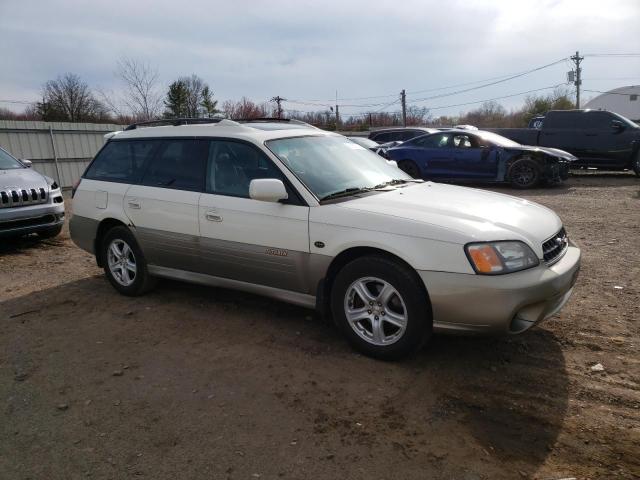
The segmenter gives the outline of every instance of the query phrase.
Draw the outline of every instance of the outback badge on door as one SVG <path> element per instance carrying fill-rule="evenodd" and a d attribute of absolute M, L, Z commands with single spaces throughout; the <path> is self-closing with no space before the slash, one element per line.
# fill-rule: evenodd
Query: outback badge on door
<path fill-rule="evenodd" d="M 266 254 L 269 255 L 279 256 L 283 257 L 288 256 L 288 251 L 283 249 L 269 248 L 268 247 L 265 251 Z"/>

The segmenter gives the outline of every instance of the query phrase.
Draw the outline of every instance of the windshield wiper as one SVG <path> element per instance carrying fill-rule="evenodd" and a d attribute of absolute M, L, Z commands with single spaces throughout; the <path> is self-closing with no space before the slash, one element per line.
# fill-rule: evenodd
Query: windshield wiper
<path fill-rule="evenodd" d="M 408 183 L 423 183 L 424 181 L 425 180 L 417 179 L 393 179 L 391 180 L 375 186 L 374 189 L 381 188 L 388 186 L 397 185 Z"/>
<path fill-rule="evenodd" d="M 368 192 L 378 187 L 369 188 L 367 187 L 351 187 L 343 190 L 331 193 L 320 198 L 320 201 L 323 201 L 341 197 L 353 195 L 359 193 L 363 193 Z"/>

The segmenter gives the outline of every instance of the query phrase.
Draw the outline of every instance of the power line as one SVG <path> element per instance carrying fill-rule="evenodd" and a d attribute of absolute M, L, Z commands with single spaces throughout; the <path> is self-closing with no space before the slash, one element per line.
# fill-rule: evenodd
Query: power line
<path fill-rule="evenodd" d="M 530 74 L 535 72 L 558 64 L 567 61 L 567 56 L 551 63 L 516 73 L 503 75 L 479 80 L 446 86 L 410 91 L 405 92 L 408 94 L 413 94 L 444 90 L 454 88 L 471 85 L 484 82 L 492 82 L 457 92 L 451 92 L 440 95 L 443 97 L 483 88 L 501 83 Z M 382 95 L 363 97 L 338 98 L 338 101 L 363 100 L 368 99 L 396 97 L 397 94 Z M 322 103 L 326 100 L 303 100 L 290 100 L 292 103 L 323 106 L 328 104 Z M 384 103 L 374 103 L 372 104 L 341 104 L 341 106 L 362 107 L 374 107 L 384 105 Z M 441 96 L 428 97 L 430 98 L 438 98 Z M 333 99 L 325 102 L 333 102 Z"/>
<path fill-rule="evenodd" d="M 584 54 L 585 57 L 640 57 L 640 53 L 606 53 L 604 54 Z"/>
<path fill-rule="evenodd" d="M 429 100 L 451 96 L 460 94 L 494 85 L 523 76 L 529 73 L 540 70 L 547 67 L 561 63 L 565 61 L 564 57 L 563 59 L 557 61 L 547 65 L 536 68 L 523 73 L 511 76 L 502 80 L 497 81 L 466 89 L 450 92 L 429 97 L 422 98 L 413 100 L 415 102 Z"/>
<path fill-rule="evenodd" d="M 35 101 L 31 101 L 13 100 L 0 100 L 0 103 L 22 104 L 32 104 L 37 102 Z"/>
<path fill-rule="evenodd" d="M 535 92 L 557 88 L 565 84 L 563 83 L 554 85 L 526 91 L 487 99 L 475 101 L 456 104 L 440 106 L 432 107 L 428 107 L 429 110 L 433 110 L 463 106 L 493 101 L 501 99 L 510 98 Z"/>

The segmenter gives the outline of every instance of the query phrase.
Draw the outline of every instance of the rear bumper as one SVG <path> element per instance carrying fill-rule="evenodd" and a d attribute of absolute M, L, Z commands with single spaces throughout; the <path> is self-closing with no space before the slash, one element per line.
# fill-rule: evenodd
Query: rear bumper
<path fill-rule="evenodd" d="M 543 265 L 525 271 L 499 276 L 490 276 L 424 271 L 418 272 L 428 291 L 432 306 L 434 332 L 461 333 L 513 334 L 523 332 L 560 311 L 571 296 L 580 266 L 580 249 L 570 246 L 560 261 L 550 267 Z"/>
<path fill-rule="evenodd" d="M 82 249 L 92 254 L 95 254 L 95 241 L 100 221 L 93 219 L 73 214 L 69 222 L 70 237 L 75 244 Z"/>
<path fill-rule="evenodd" d="M 60 226 L 64 223 L 65 215 L 64 202 L 58 203 L 50 203 L 39 205 L 12 208 L 0 210 L 0 237 L 8 237 L 19 236 L 49 230 Z"/>

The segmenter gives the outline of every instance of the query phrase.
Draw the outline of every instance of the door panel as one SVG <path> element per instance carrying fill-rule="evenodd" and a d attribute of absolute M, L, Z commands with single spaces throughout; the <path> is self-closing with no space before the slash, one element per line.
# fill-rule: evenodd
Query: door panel
<path fill-rule="evenodd" d="M 264 202 L 249 198 L 249 187 L 251 180 L 261 178 L 274 178 L 286 181 L 281 171 L 257 147 L 240 141 L 224 140 L 212 140 L 209 149 L 209 158 L 207 163 L 206 192 L 200 199 L 198 217 L 200 226 L 201 262 L 202 273 L 278 288 L 307 293 L 315 295 L 315 285 L 311 286 L 308 279 L 309 246 L 308 223 L 309 207 L 293 204 L 294 193 L 288 186 L 289 200 L 281 202 Z"/>
<path fill-rule="evenodd" d="M 197 271 L 199 264 L 199 238 L 198 205 L 201 193 L 204 188 L 208 141 L 192 139 L 167 139 L 162 142 L 153 158 L 149 161 L 141 178 L 142 185 L 134 185 L 127 191 L 124 201 L 124 208 L 135 227 L 134 231 L 149 264 L 184 270 Z"/>
<path fill-rule="evenodd" d="M 460 134 L 453 134 L 452 142 L 453 160 L 453 169 L 456 178 L 471 179 L 492 179 L 496 178 L 497 172 L 497 156 L 495 148 L 486 147 L 481 149 L 479 140 L 474 136 L 470 134 Z"/>
<path fill-rule="evenodd" d="M 199 213 L 202 259 L 201 267 L 203 273 L 279 288 L 315 294 L 314 287 L 307 284 L 305 273 L 308 267 L 309 251 L 308 218 L 309 207 L 282 204 L 277 202 L 268 202 L 222 195 L 204 194 L 200 197 Z"/>
<path fill-rule="evenodd" d="M 198 212 L 198 203 L 201 193 L 146 186 L 135 185 L 129 188 L 125 196 L 124 203 L 125 212 L 132 222 L 134 226 L 133 230 L 147 260 L 150 264 L 185 270 L 197 271 L 198 263 L 198 239 L 199 235 Z"/>

